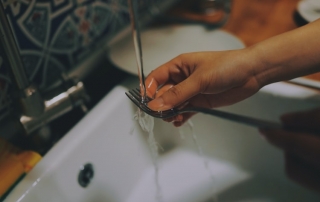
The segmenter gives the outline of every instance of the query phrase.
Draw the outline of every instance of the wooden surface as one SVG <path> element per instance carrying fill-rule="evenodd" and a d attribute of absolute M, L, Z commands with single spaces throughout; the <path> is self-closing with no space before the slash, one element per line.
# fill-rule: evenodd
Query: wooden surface
<path fill-rule="evenodd" d="M 299 0 L 234 0 L 232 4 L 230 19 L 224 27 L 224 29 L 236 35 L 248 46 L 252 45 L 258 42 L 271 37 L 296 28 L 297 26 L 293 20 L 293 14 L 295 10 L 297 4 Z"/>
<path fill-rule="evenodd" d="M 296 10 L 297 5 L 300 0 L 233 0 L 232 4 L 230 17 L 227 23 L 221 28 L 233 34 L 242 40 L 246 46 L 249 46 L 271 37 L 294 29 L 298 27 L 294 20 L 294 13 Z M 176 17 L 184 18 L 189 20 L 206 24 L 209 24 L 216 21 L 217 16 L 204 15 L 200 15 L 194 12 L 194 10 L 189 6 L 191 5 L 190 1 L 195 2 L 199 2 L 202 0 L 182 0 L 181 4 L 176 7 L 168 13 Z M 320 81 L 320 73 L 307 76 L 305 77 L 307 78 Z"/>
<path fill-rule="evenodd" d="M 248 46 L 252 45 L 258 42 L 271 37 L 294 29 L 298 27 L 294 20 L 293 16 L 296 9 L 297 4 L 300 0 L 233 0 L 231 16 L 228 22 L 223 29 L 237 36 Z M 316 73 L 305 77 L 313 80 L 320 80 L 320 73 Z"/>

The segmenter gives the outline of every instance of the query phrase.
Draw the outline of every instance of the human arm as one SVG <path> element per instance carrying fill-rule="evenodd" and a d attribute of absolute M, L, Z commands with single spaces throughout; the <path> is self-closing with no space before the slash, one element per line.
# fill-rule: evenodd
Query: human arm
<path fill-rule="evenodd" d="M 283 34 L 273 37 L 248 48 L 237 50 L 214 52 L 207 52 L 187 53 L 179 56 L 159 67 L 148 75 L 146 80 L 147 92 L 149 96 L 155 95 L 158 88 L 163 85 L 169 83 L 174 86 L 167 91 L 163 92 L 163 95 L 149 103 L 149 107 L 159 111 L 169 109 L 180 105 L 187 102 L 189 105 L 213 108 L 232 104 L 242 100 L 254 94 L 262 87 L 268 84 L 301 76 L 320 71 L 320 19 L 305 26 Z M 193 114 L 186 114 L 179 117 L 181 123 L 185 122 Z"/>

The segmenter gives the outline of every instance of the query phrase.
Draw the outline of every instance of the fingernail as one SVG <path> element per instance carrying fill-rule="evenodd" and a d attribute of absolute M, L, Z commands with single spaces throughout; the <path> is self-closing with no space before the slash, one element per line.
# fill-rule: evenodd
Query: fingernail
<path fill-rule="evenodd" d="M 173 124 L 175 127 L 179 127 L 182 126 L 183 122 L 178 121 L 174 121 Z"/>
<path fill-rule="evenodd" d="M 164 102 L 162 98 L 160 97 L 158 98 L 157 98 L 149 102 L 148 105 L 151 109 L 157 111 L 161 111 L 161 110 L 164 106 Z"/>
<path fill-rule="evenodd" d="M 151 98 L 155 97 L 154 96 L 151 92 L 147 90 L 146 93 L 147 96 Z"/>

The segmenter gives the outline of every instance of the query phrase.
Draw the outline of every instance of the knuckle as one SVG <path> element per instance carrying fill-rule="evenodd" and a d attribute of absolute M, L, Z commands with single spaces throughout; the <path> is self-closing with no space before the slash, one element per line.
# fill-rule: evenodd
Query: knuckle
<path fill-rule="evenodd" d="M 182 92 L 180 88 L 173 86 L 169 91 L 172 95 L 172 96 L 176 97 L 180 97 L 182 94 Z"/>
<path fill-rule="evenodd" d="M 188 53 L 183 53 L 179 55 L 178 54 L 177 58 L 183 59 L 187 57 Z"/>

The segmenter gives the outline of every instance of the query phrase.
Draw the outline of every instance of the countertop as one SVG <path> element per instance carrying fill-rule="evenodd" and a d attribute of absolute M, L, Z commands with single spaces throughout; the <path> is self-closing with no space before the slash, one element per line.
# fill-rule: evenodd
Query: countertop
<path fill-rule="evenodd" d="M 221 28 L 240 38 L 246 46 L 249 46 L 276 35 L 295 29 L 299 26 L 294 17 L 297 5 L 300 0 L 232 0 L 231 12 L 228 22 Z M 200 15 L 191 12 L 187 10 L 194 1 L 195 0 L 185 0 L 168 13 L 175 16 L 192 19 L 195 21 L 201 21 L 206 24 L 215 23 L 217 16 Z M 320 73 L 305 76 L 305 78 L 320 81 Z"/>
<path fill-rule="evenodd" d="M 252 45 L 270 37 L 292 30 L 298 27 L 298 26 L 294 19 L 294 14 L 296 10 L 297 5 L 300 0 L 243 0 L 239 1 L 234 0 L 232 6 L 230 19 L 223 29 L 224 29 L 236 35 L 248 46 Z M 309 75 L 305 77 L 307 78 L 320 81 L 320 73 Z"/>

